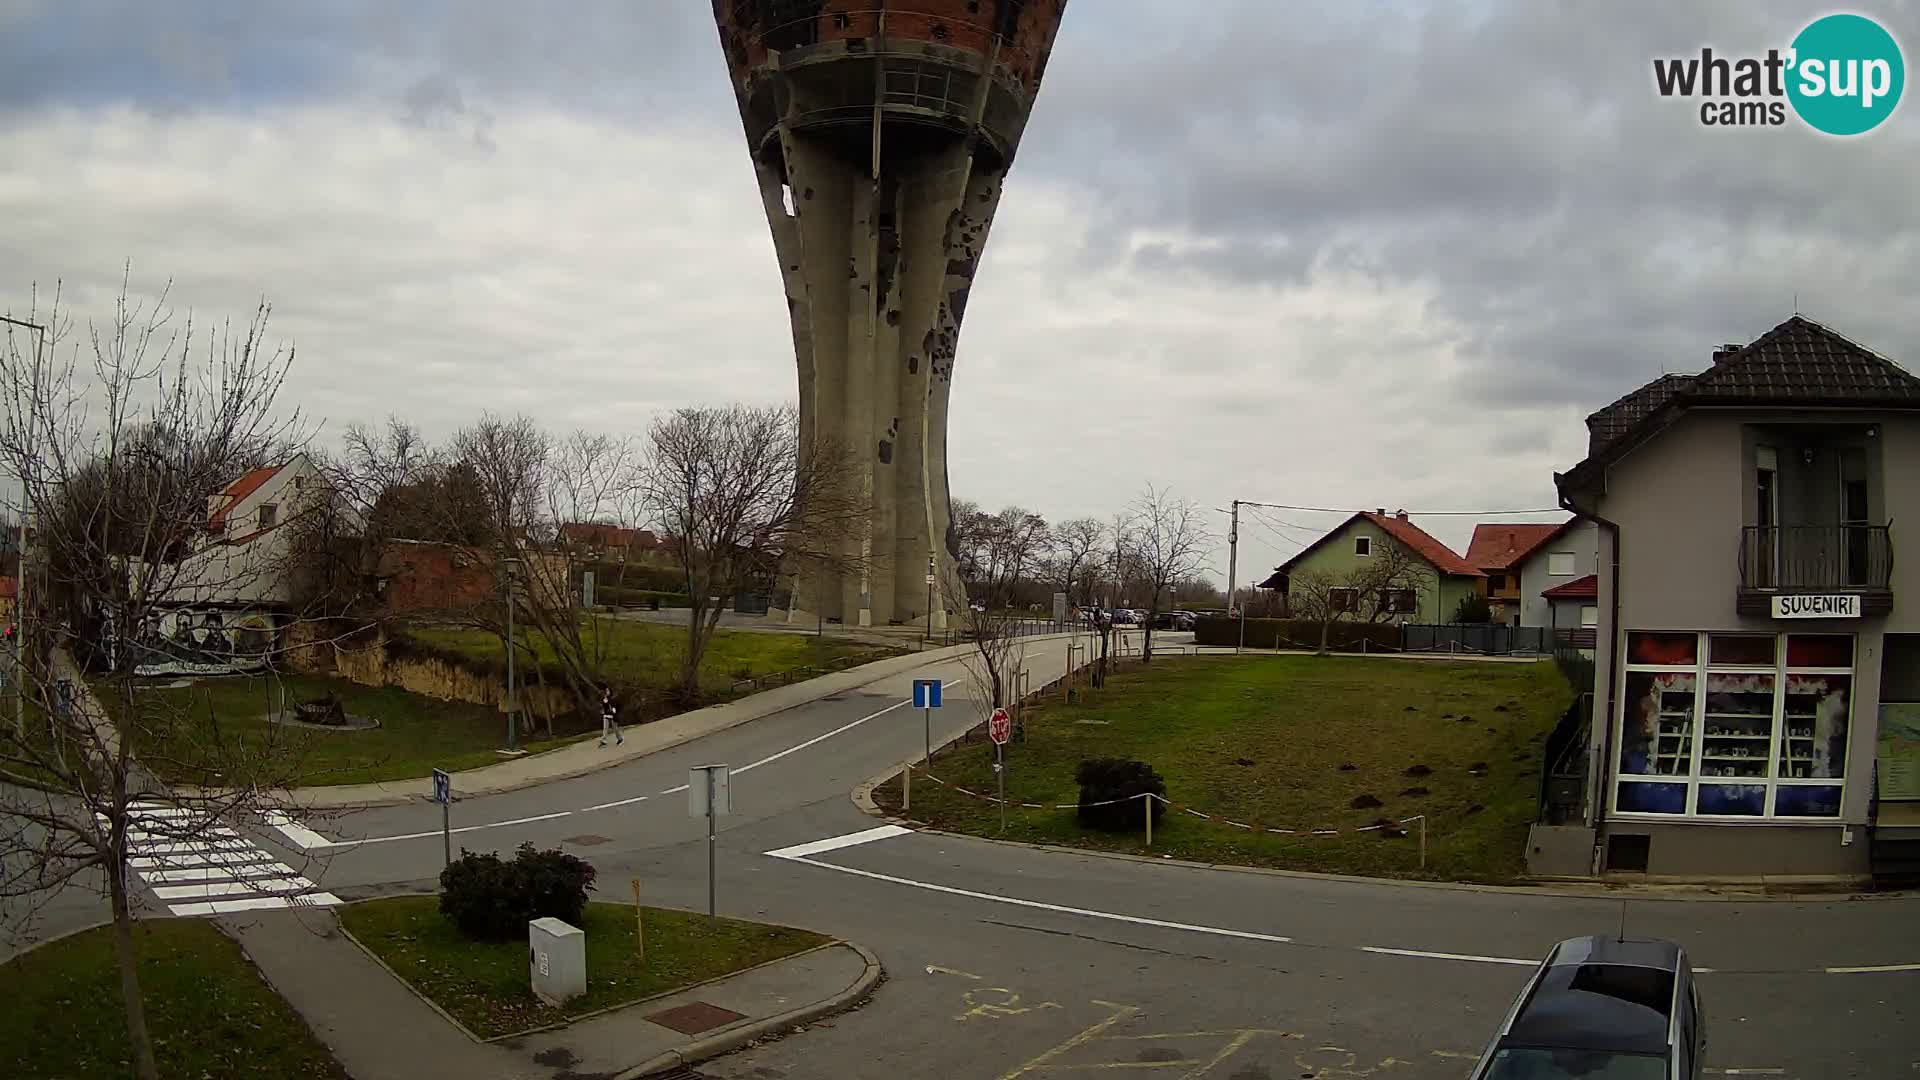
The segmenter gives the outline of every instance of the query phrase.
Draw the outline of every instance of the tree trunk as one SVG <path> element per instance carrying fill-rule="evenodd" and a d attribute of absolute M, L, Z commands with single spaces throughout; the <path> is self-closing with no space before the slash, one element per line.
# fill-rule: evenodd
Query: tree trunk
<path fill-rule="evenodd" d="M 137 958 L 132 937 L 132 916 L 125 883 L 126 861 L 122 856 L 126 843 L 123 823 L 115 832 L 115 854 L 108 871 L 115 944 L 125 1016 L 135 1075 L 140 1080 L 160 1080 L 146 1021 L 137 970 Z"/>
<path fill-rule="evenodd" d="M 1322 621 L 1318 654 L 1323 655 L 1329 653 L 1329 642 L 1331 619 L 1323 619 Z"/>

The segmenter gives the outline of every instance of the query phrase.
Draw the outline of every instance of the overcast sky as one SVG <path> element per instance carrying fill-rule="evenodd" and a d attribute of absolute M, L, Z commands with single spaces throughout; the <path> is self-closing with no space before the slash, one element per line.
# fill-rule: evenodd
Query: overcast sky
<path fill-rule="evenodd" d="M 1313 506 L 1457 509 L 1552 507 L 1552 475 L 1583 456 L 1585 414 L 1663 371 L 1699 371 L 1716 343 L 1751 340 L 1798 309 L 1912 368 L 1920 361 L 1920 102 L 1864 138 L 1833 140 L 1801 127 L 1708 130 L 1691 105 L 1655 97 L 1652 57 L 1779 48 L 1825 6 L 1802 3 L 1332 3 L 1072 1 L 971 297 L 953 385 L 950 461 L 954 497 L 1031 506 L 1051 518 L 1111 514 L 1150 482 L 1215 508 L 1233 497 Z M 130 259 L 137 289 L 172 281 L 176 309 L 242 318 L 262 294 L 300 357 L 287 396 L 337 430 L 395 412 L 441 436 L 487 409 L 530 414 L 549 426 L 638 432 L 655 411 L 680 404 L 791 399 L 795 377 L 781 283 L 707 3 L 688 0 L 192 3 L 0 0 L 0 310 L 23 311 L 31 284 L 62 280 L 75 311 L 98 310 Z M 1272 511 L 1244 532 L 1243 576 L 1264 571 L 1329 522 L 1324 515 Z M 1886 0 L 1857 10 L 1881 20 L 1920 64 L 1920 8 Z M 1462 551 L 1472 518 L 1422 519 Z"/>

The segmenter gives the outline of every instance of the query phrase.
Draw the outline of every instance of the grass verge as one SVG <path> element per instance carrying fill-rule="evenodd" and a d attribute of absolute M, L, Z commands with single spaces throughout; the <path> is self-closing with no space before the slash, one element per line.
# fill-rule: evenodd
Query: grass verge
<path fill-rule="evenodd" d="M 434 699 L 394 687 L 368 687 L 342 679 L 280 675 L 287 701 L 294 704 L 335 693 L 348 713 L 378 719 L 380 727 L 368 730 L 323 730 L 268 723 L 268 677 L 208 678 L 180 688 L 145 687 L 136 691 L 136 711 L 146 720 L 132 725 L 135 752 L 143 764 L 170 781 L 207 785 L 223 783 L 219 761 L 210 760 L 211 747 L 235 761 L 248 762 L 270 757 L 297 772 L 300 784 L 348 784 L 421 777 L 436 767 L 452 771 L 496 763 L 505 738 L 504 716 L 494 707 Z M 555 737 L 521 741 L 531 753 L 552 748 L 599 726 L 596 718 L 566 716 L 555 718 Z M 95 688 L 111 710 L 110 690 Z"/>
<path fill-rule="evenodd" d="M 544 1004 L 529 991 L 526 942 L 479 943 L 463 938 L 438 909 L 438 897 L 400 897 L 361 902 L 340 910 L 342 924 L 413 987 L 484 1039 L 509 1035 L 682 988 L 825 944 L 832 939 L 807 931 L 727 919 L 711 922 L 702 914 L 648 907 L 644 909 L 645 963 L 636 956 L 634 909 L 628 905 L 589 903 L 585 916 L 588 992 L 560 1009 Z"/>
<path fill-rule="evenodd" d="M 1077 802 L 1076 767 L 1087 757 L 1127 757 L 1148 762 L 1165 778 L 1169 799 L 1217 817 L 1270 828 L 1344 830 L 1340 836 L 1313 837 L 1254 832 L 1172 811 L 1156 821 L 1150 852 L 1140 831 L 1112 835 L 1080 828 L 1074 811 L 1010 808 L 1006 833 L 1001 833 L 999 806 L 916 778 L 909 816 L 942 829 L 1024 841 L 1170 856 L 1190 860 L 1362 875 L 1495 882 L 1509 881 L 1524 873 L 1524 844 L 1535 811 L 1542 742 L 1573 696 L 1552 664 L 1457 663 L 1314 656 L 1200 656 L 1128 666 L 1087 704 L 1062 705 L 1056 700 L 1029 709 L 1026 740 L 1006 747 L 1009 800 L 1063 805 Z M 979 792 L 994 791 L 993 748 L 977 732 L 933 762 L 934 776 Z M 1352 828 L 1423 814 L 1427 817 L 1428 860 L 1421 869 L 1415 832 L 1401 838 Z M 897 812 L 900 792 L 897 778 L 874 792 L 881 807 Z"/>
<path fill-rule="evenodd" d="M 841 640 L 798 634 L 719 629 L 714 632 L 702 661 L 702 694 L 713 701 L 733 697 L 732 685 L 738 681 L 839 661 L 861 662 L 893 655 L 897 650 Z M 605 650 L 604 671 L 623 685 L 665 689 L 677 685 L 688 631 L 682 626 L 599 616 L 582 633 L 590 648 L 597 632 Z M 407 629 L 408 636 L 429 645 L 462 655 L 482 664 L 495 663 L 501 655 L 501 640 L 486 631 L 468 628 L 416 627 Z M 554 663 L 554 652 L 543 638 L 533 633 L 527 640 L 541 663 Z"/>
<path fill-rule="evenodd" d="M 296 1014 L 261 978 L 234 943 L 202 919 L 141 921 L 134 930 L 146 1016 L 161 1076 L 172 1077 L 260 1078 L 267 1080 L 345 1079 L 347 1075 Z M 118 1080 L 133 1071 L 110 926 L 60 939 L 0 965 L 0 1074 L 9 1077 L 59 1077 L 63 1080 Z"/>

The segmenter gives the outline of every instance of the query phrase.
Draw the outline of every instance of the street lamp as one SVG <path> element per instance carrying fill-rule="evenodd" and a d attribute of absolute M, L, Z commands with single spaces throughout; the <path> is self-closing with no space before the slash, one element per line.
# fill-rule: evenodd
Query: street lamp
<path fill-rule="evenodd" d="M 16 572 L 15 619 L 17 630 L 12 636 L 16 733 L 24 737 L 24 707 L 25 687 L 22 661 L 26 651 L 25 644 L 27 625 L 27 587 L 26 556 L 31 500 L 31 479 L 28 474 L 32 461 L 32 438 L 34 426 L 31 415 L 21 474 L 22 490 Z M 42 353 L 48 331 L 45 325 L 0 315 L 0 323 L 32 330 L 35 334 L 34 360 L 31 373 L 30 410 L 37 410 L 39 405 L 37 395 Z"/>
<path fill-rule="evenodd" d="M 509 557 L 500 560 L 506 612 L 507 713 L 506 748 L 509 753 L 517 750 L 517 734 L 515 661 L 516 645 L 514 626 L 514 609 L 516 605 L 515 582 L 522 560 Z"/>

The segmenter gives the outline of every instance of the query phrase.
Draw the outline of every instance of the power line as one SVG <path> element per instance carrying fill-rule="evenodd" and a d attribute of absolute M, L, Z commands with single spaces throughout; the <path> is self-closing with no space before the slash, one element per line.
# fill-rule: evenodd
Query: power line
<path fill-rule="evenodd" d="M 1563 507 L 1502 510 L 1403 510 L 1410 516 L 1481 516 L 1485 517 L 1563 513 L 1567 512 Z M 1242 506 L 1255 506 L 1306 512 L 1349 514 L 1368 512 L 1362 509 L 1301 506 L 1243 500 L 1238 500 Z"/>

